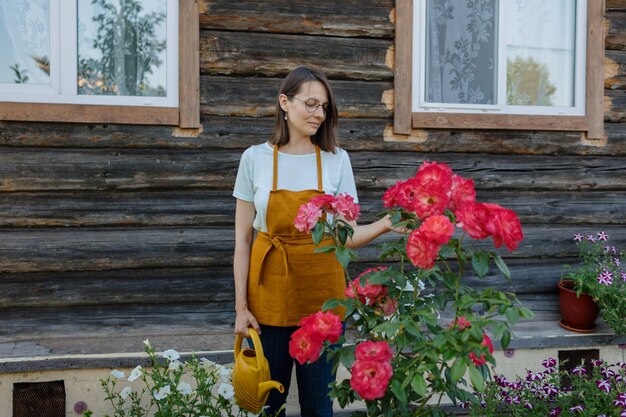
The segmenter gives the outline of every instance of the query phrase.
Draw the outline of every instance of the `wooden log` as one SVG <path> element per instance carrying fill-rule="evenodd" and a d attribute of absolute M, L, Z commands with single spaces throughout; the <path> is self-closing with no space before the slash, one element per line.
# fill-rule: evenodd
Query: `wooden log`
<path fill-rule="evenodd" d="M 233 186 L 241 154 L 226 150 L 200 151 L 183 150 L 175 152 L 154 149 L 146 150 L 127 149 L 114 151 L 105 149 L 49 149 L 44 152 L 38 149 L 20 148 L 6 148 L 0 155 L 0 191 L 127 190 L 200 188 L 230 190 Z M 544 156 L 467 154 L 440 154 L 436 155 L 401 152 L 353 152 L 351 158 L 358 189 L 386 189 L 398 181 L 412 177 L 425 159 L 448 163 L 457 174 L 474 179 L 477 189 L 492 190 L 554 191 L 595 190 L 613 191 L 624 190 L 626 183 L 626 162 L 623 158 L 566 156 Z"/>
<path fill-rule="evenodd" d="M 252 116 L 256 117 L 271 116 L 275 114 L 276 97 L 282 80 L 277 78 L 265 79 L 261 80 L 257 78 L 238 78 L 217 76 L 203 77 L 201 81 L 201 112 L 204 117 L 213 115 L 232 116 Z M 388 118 L 392 117 L 392 111 L 381 100 L 385 91 L 392 89 L 392 84 L 388 82 L 373 82 L 339 81 L 335 80 L 330 83 L 336 98 L 339 115 L 341 117 L 372 118 Z"/>
<path fill-rule="evenodd" d="M 306 65 L 321 68 L 328 77 L 332 79 L 378 80 L 392 80 L 393 74 L 388 55 L 393 42 L 388 40 L 309 36 L 286 34 L 255 33 L 252 37 L 249 32 L 215 31 L 202 31 L 200 42 L 200 72 L 205 75 L 270 76 L 282 78 L 291 70 L 301 65 Z"/>
<path fill-rule="evenodd" d="M 231 327 L 234 320 L 234 305 L 230 303 L 217 304 L 201 303 L 177 305 L 160 304 L 146 305 L 130 305 L 113 307 L 101 306 L 88 306 L 62 309 L 55 307 L 31 309 L 26 315 L 24 309 L 3 310 L 0 320 L 0 342 L 36 341 L 40 339 L 88 338 L 108 336 L 113 338 L 122 333 L 126 336 L 144 336 L 148 334 L 161 334 L 198 335 L 207 334 L 209 328 L 226 328 Z"/>
<path fill-rule="evenodd" d="M 0 274 L 0 309 L 16 309 L 42 307 L 100 306 L 154 304 L 179 304 L 194 303 L 219 304 L 226 303 L 230 305 L 234 299 L 234 292 L 232 266 L 217 266 L 208 268 L 153 269 L 149 270 L 143 269 L 73 272 L 45 272 L 18 274 Z"/>
<path fill-rule="evenodd" d="M 56 227 L 79 226 L 85 227 L 114 226 L 128 227 L 135 226 L 163 227 L 168 226 L 234 226 L 235 199 L 229 190 L 202 190 L 134 192 L 87 192 L 75 193 L 69 192 L 11 193 L 10 198 L 0 200 L 0 227 Z M 513 210 L 518 214 L 523 224 L 578 224 L 582 225 L 607 224 L 626 224 L 626 213 L 623 209 L 626 199 L 626 192 L 606 192 L 600 191 L 578 192 L 540 192 L 530 191 L 523 193 L 515 191 L 480 190 L 478 197 L 480 201 L 495 202 Z M 382 197 L 384 190 L 359 190 L 361 209 L 361 223 L 367 223 L 376 219 L 376 214 L 383 210 Z"/>
<path fill-rule="evenodd" d="M 606 30 L 606 37 L 605 42 L 606 50 L 626 50 L 626 14 L 618 11 L 609 11 L 605 14 Z"/>
<path fill-rule="evenodd" d="M 437 153 L 445 152 L 540 155 L 626 155 L 626 130 L 621 123 L 605 123 L 605 131 L 608 136 L 607 142 L 602 146 L 594 146 L 583 141 L 579 133 L 558 132 L 476 130 L 415 130 L 411 138 L 390 135 L 386 133 L 391 127 L 392 119 L 340 118 L 338 125 L 338 131 L 341 146 L 350 151 L 410 152 Z M 249 117 L 205 116 L 203 120 L 203 130 L 197 137 L 176 137 L 177 131 L 168 127 L 120 125 L 88 125 L 0 122 L 0 145 L 11 147 L 79 148 L 192 149 L 200 150 L 229 149 L 239 152 L 252 145 L 262 143 L 270 137 L 274 127 L 274 117 Z"/>
<path fill-rule="evenodd" d="M 609 11 L 622 11 L 622 12 L 626 11 L 626 0 L 606 0 L 606 10 Z"/>
<path fill-rule="evenodd" d="M 626 90 L 607 90 L 605 94 L 605 120 L 612 122 L 619 122 L 621 123 L 626 122 Z"/>
<path fill-rule="evenodd" d="M 394 4 L 393 0 L 383 0 L 366 2 L 354 0 L 348 0 L 338 3 L 332 0 L 323 0 L 313 3 L 303 0 L 292 0 L 288 2 L 281 0 L 266 0 L 261 2 L 253 0 L 242 0 L 234 2 L 210 0 L 199 1 L 201 29 L 231 30 L 249 32 L 261 32 L 318 35 L 349 37 L 393 38 L 394 26 L 392 19 Z"/>
<path fill-rule="evenodd" d="M 605 88 L 614 90 L 617 89 L 626 89 L 626 51 L 606 51 L 604 66 L 605 70 Z"/>
<path fill-rule="evenodd" d="M 3 238 L 0 242 L 0 272 L 87 271 L 139 268 L 185 268 L 227 266 L 231 265 L 234 242 L 234 231 L 232 227 L 212 228 L 102 228 L 98 229 L 82 228 L 60 229 L 0 229 Z M 577 252 L 571 238 L 575 232 L 595 232 L 602 230 L 611 235 L 611 243 L 619 248 L 626 247 L 626 232 L 618 225 L 596 225 L 584 227 L 580 225 L 531 225 L 523 226 L 525 238 L 517 250 L 511 253 L 502 248 L 498 251 L 502 256 L 519 259 L 532 258 L 563 258 L 575 256 Z M 379 250 L 376 245 L 398 237 L 389 233 L 369 245 L 358 250 L 360 262 L 373 262 L 378 260 Z M 474 243 L 477 249 L 493 250 L 493 243 L 489 239 Z"/>
<path fill-rule="evenodd" d="M 22 227 L 97 226 L 209 226 L 232 225 L 234 221 L 235 200 L 230 191 L 210 190 L 203 190 L 138 192 L 88 192 L 78 193 L 66 192 L 12 193 L 10 198 L 0 200 L 0 227 Z"/>

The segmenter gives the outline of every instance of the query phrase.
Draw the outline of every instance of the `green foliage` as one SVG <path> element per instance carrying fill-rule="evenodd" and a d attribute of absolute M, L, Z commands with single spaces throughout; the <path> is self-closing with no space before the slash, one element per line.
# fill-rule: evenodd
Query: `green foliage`
<path fill-rule="evenodd" d="M 180 362 L 178 353 L 172 350 L 165 351 L 159 358 L 147 339 L 144 344 L 151 363 L 151 368 L 136 367 L 127 378 L 122 371 L 113 370 L 109 377 L 100 381 L 112 414 L 104 414 L 104 417 L 246 417 L 252 414 L 238 408 L 233 397 L 233 388 L 230 382 L 231 369 L 203 358 L 199 360 L 194 356 L 188 361 Z M 93 411 L 87 411 L 84 415 L 93 416 Z"/>
<path fill-rule="evenodd" d="M 385 313 L 379 304 L 358 297 L 327 301 L 323 307 L 325 311 L 342 304 L 350 328 L 356 331 L 358 340 L 386 341 L 395 352 L 392 360 L 393 376 L 383 398 L 365 401 L 368 416 L 444 416 L 446 411 L 438 405 L 446 397 L 456 404 L 474 397 L 471 389 L 482 391 L 489 376 L 487 365 L 476 365 L 469 354 L 483 355 L 487 363 L 496 363 L 483 342 L 484 333 L 490 333 L 504 348 L 509 345 L 511 337 L 510 326 L 523 318 L 532 318 L 532 312 L 520 306 L 514 295 L 497 291 L 492 288 L 478 290 L 464 283 L 464 276 L 469 266 L 481 278 L 486 279 L 494 265 L 505 277 L 510 278 L 510 273 L 501 257 L 493 252 L 467 250 L 463 244 L 463 237 L 453 239 L 441 249 L 436 266 L 429 270 L 415 268 L 407 261 L 406 246 L 408 233 L 419 226 L 419 220 L 410 214 L 397 210 L 390 214 L 396 228 L 406 230 L 395 240 L 387 241 L 381 245 L 380 260 L 388 260 L 386 269 L 372 271 L 360 278 L 359 285 L 382 285 L 395 303 L 394 312 Z M 341 263 L 347 268 L 347 261 L 356 258 L 356 254 L 338 239 L 337 223 L 330 224 L 322 220 L 318 224 L 318 238 L 333 237 L 336 244 L 324 247 L 323 251 L 335 250 Z M 360 398 L 351 387 L 349 378 L 332 384 L 331 395 L 344 407 Z M 341 348 L 327 351 L 337 367 L 341 363 L 349 370 L 355 360 L 355 345 L 345 344 Z M 456 324 L 463 321 L 472 324 L 465 327 Z M 341 228 L 350 227 L 344 223 Z"/>

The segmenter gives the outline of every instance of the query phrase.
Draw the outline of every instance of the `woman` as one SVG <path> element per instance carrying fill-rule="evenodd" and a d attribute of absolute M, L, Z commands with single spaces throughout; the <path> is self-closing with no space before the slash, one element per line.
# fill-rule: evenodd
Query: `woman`
<path fill-rule="evenodd" d="M 282 83 L 277 99 L 275 132 L 268 142 L 250 147 L 242 155 L 233 194 L 236 198 L 234 273 L 236 300 L 235 333 L 248 337 L 248 328 L 252 327 L 260 333 L 265 355 L 269 361 L 271 377 L 285 385 L 286 391 L 282 394 L 273 389 L 267 403 L 271 416 L 285 403 L 294 362 L 287 351 L 290 337 L 302 317 L 319 311 L 326 298 L 343 297 L 345 286 L 343 270 L 333 254 L 315 253 L 311 236 L 295 230 L 294 221 L 298 208 L 315 195 L 349 193 L 357 202 L 356 189 L 348 154 L 339 148 L 336 135 L 337 109 L 329 83 L 325 75 L 314 69 L 299 67 L 289 73 Z M 328 384 L 334 380 L 332 365 L 323 358 L 312 364 L 295 365 L 302 416 L 332 416 L 332 402 L 328 395 Z M 391 229 L 390 219 L 384 218 L 367 225 L 352 224 L 355 233 L 347 246 L 358 248 Z M 252 241 L 256 229 L 257 237 Z"/>

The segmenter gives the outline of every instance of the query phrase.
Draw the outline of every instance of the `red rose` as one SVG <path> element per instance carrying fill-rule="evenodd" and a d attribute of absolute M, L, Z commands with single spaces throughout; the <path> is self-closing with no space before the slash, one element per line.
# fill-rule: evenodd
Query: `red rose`
<path fill-rule="evenodd" d="M 384 396 L 393 373 L 392 365 L 388 361 L 356 360 L 353 364 L 351 371 L 352 373 L 350 381 L 350 385 L 359 395 L 363 400 L 373 400 Z"/>
<path fill-rule="evenodd" d="M 447 216 L 443 215 L 435 215 L 427 218 L 419 227 L 420 234 L 426 239 L 439 244 L 445 244 L 449 242 L 454 232 L 454 226 Z"/>
<path fill-rule="evenodd" d="M 301 365 L 307 362 L 315 362 L 319 357 L 320 352 L 322 348 L 322 341 L 314 340 L 311 336 L 303 327 L 291 334 L 291 339 L 289 343 L 289 350 L 290 356 L 297 360 Z"/>
<path fill-rule="evenodd" d="M 424 269 L 430 269 L 433 267 L 439 251 L 440 245 L 422 236 L 418 228 L 412 232 L 408 239 L 406 251 L 409 258 L 414 265 Z"/>
<path fill-rule="evenodd" d="M 365 341 L 357 344 L 355 351 L 355 355 L 357 360 L 366 361 L 370 360 L 381 361 L 389 361 L 393 356 L 393 352 L 391 348 L 386 341 L 382 341 L 378 342 L 370 341 Z"/>
<path fill-rule="evenodd" d="M 450 209 L 455 212 L 464 206 L 475 202 L 476 194 L 473 180 L 464 178 L 458 175 L 454 175 L 452 178 L 451 194 L 450 199 Z"/>
<path fill-rule="evenodd" d="M 332 343 L 336 343 L 343 332 L 343 327 L 339 316 L 329 311 L 325 312 L 320 312 L 304 317 L 299 324 L 303 330 L 307 332 L 314 341 L 319 341 L 320 343 L 326 340 L 330 341 Z"/>

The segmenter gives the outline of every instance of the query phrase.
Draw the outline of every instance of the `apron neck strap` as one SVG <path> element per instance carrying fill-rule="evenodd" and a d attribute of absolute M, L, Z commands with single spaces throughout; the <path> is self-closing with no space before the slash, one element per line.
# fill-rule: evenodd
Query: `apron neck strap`
<path fill-rule="evenodd" d="M 317 169 L 318 186 L 317 190 L 323 193 L 323 180 L 322 173 L 321 154 L 319 146 L 315 145 Z M 273 182 L 272 189 L 273 191 L 277 190 L 278 170 L 278 146 L 276 143 L 273 147 Z"/>

